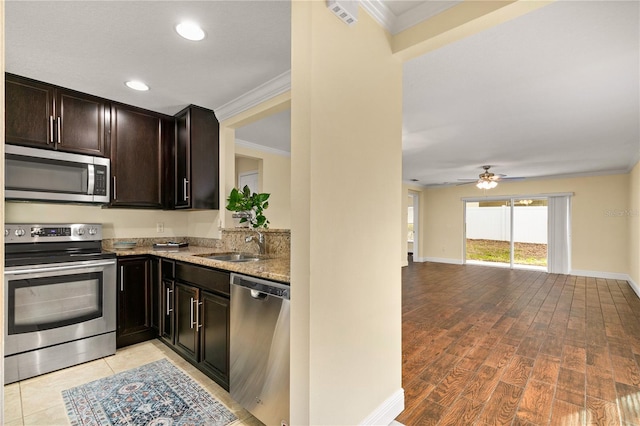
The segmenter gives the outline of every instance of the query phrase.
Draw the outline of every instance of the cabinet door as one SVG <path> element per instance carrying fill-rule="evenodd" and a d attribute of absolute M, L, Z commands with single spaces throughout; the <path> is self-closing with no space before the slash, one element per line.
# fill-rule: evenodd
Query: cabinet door
<path fill-rule="evenodd" d="M 191 207 L 190 196 L 191 181 L 190 160 L 190 114 L 188 109 L 176 115 L 176 136 L 175 163 L 175 191 L 174 208 L 187 208 Z"/>
<path fill-rule="evenodd" d="M 229 322 L 230 306 L 229 299 L 204 291 L 201 294 L 202 307 L 200 315 L 201 332 L 200 361 L 202 367 L 208 370 L 219 380 L 215 380 L 228 391 L 229 367 Z"/>
<path fill-rule="evenodd" d="M 163 132 L 163 121 L 161 117 L 142 111 L 130 109 L 122 105 L 113 105 L 111 111 L 111 168 L 113 176 L 112 205 L 117 206 L 144 207 L 162 208 L 161 191 L 161 151 Z"/>
<path fill-rule="evenodd" d="M 197 361 L 198 347 L 198 330 L 196 318 L 198 307 L 199 290 L 195 288 L 181 283 L 176 283 L 174 288 L 175 304 L 175 332 L 174 336 L 175 342 L 175 349 L 180 352 L 183 356 L 195 362 Z"/>
<path fill-rule="evenodd" d="M 174 151 L 174 179 L 172 183 L 174 196 L 171 208 L 219 209 L 219 123 L 213 111 L 192 105 L 175 115 L 176 123 L 176 138 Z"/>
<path fill-rule="evenodd" d="M 45 147 L 54 148 L 54 125 L 53 121 L 54 115 L 54 87 L 7 74 L 5 82 L 5 141 L 9 143 L 39 147 Z"/>
<path fill-rule="evenodd" d="M 132 258 L 119 260 L 118 316 L 117 333 L 116 339 L 118 347 L 140 342 L 153 338 L 154 334 L 151 324 L 151 311 L 150 307 L 151 301 L 150 262 L 149 258 Z"/>
<path fill-rule="evenodd" d="M 105 156 L 105 100 L 87 95 L 63 89 L 58 89 L 56 98 L 57 112 L 56 122 L 57 130 L 57 149 L 67 151 L 90 155 Z"/>

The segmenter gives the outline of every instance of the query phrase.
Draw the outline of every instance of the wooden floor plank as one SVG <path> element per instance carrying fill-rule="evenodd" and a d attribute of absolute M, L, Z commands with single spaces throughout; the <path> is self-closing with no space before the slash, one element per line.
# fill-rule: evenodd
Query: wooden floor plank
<path fill-rule="evenodd" d="M 554 385 L 534 380 L 531 380 L 526 387 L 517 411 L 516 416 L 520 421 L 529 422 L 536 424 L 547 424 L 549 420 L 554 392 Z"/>

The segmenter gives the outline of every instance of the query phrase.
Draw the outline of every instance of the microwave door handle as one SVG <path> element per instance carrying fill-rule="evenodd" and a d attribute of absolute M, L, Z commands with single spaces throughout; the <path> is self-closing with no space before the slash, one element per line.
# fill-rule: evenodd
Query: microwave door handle
<path fill-rule="evenodd" d="M 88 183 L 87 187 L 88 187 L 87 191 L 88 195 L 92 195 L 94 194 L 95 186 L 95 166 L 92 164 L 88 164 Z"/>

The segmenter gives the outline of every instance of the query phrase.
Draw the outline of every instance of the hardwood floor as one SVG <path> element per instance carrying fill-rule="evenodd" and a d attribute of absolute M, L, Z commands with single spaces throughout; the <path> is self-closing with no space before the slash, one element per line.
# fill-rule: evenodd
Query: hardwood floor
<path fill-rule="evenodd" d="M 410 425 L 640 425 L 640 301 L 626 281 L 549 274 L 536 271 L 514 270 L 468 265 L 464 266 L 432 263 L 411 263 L 403 271 L 403 383 L 406 409 L 396 420 Z"/>

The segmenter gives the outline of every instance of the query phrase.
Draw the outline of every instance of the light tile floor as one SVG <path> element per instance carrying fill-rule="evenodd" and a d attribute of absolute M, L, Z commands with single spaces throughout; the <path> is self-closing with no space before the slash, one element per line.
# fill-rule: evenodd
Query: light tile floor
<path fill-rule="evenodd" d="M 226 391 L 162 343 L 155 340 L 119 349 L 115 355 L 4 386 L 4 426 L 36 426 L 40 425 L 53 426 L 70 424 L 61 394 L 62 390 L 74 387 L 164 358 L 181 368 L 201 386 L 222 403 L 239 419 L 230 426 L 259 426 L 263 424 L 232 399 Z"/>

